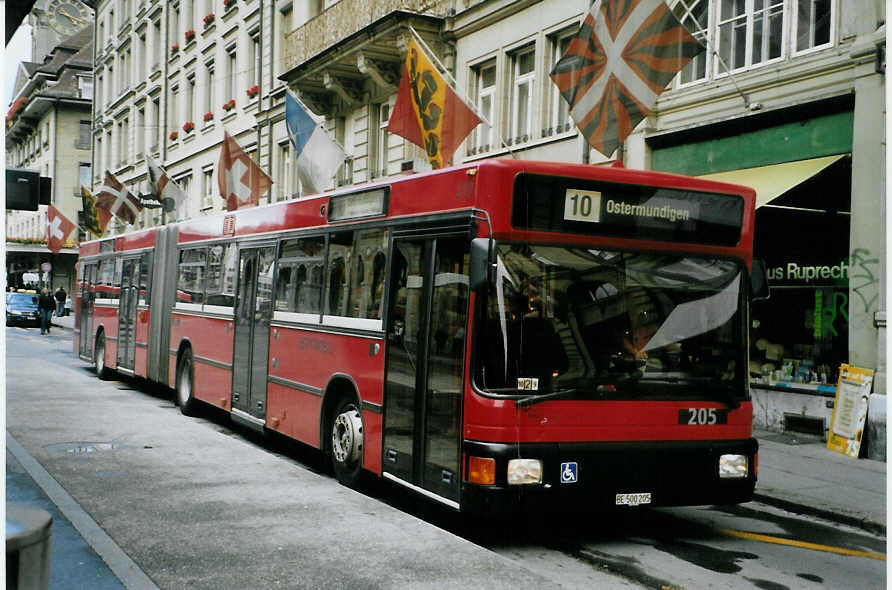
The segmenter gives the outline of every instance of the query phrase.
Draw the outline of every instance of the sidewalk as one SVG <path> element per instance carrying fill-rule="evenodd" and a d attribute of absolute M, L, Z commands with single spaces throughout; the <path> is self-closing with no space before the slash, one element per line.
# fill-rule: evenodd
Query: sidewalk
<path fill-rule="evenodd" d="M 124 586 L 90 544 L 62 513 L 60 509 L 24 468 L 11 451 L 7 448 L 6 461 L 6 499 L 7 507 L 11 504 L 18 504 L 43 509 L 52 516 L 50 548 L 50 569 L 49 590 L 67 588 L 88 588 L 96 590 L 123 590 Z"/>
<path fill-rule="evenodd" d="M 64 329 L 73 330 L 74 328 L 74 314 L 72 311 L 69 315 L 61 317 L 53 316 L 52 321 L 52 327 L 60 327 Z"/>
<path fill-rule="evenodd" d="M 862 528 L 885 535 L 886 531 L 886 463 L 867 459 L 854 459 L 827 449 L 824 442 L 804 435 L 786 434 L 755 430 L 754 436 L 759 440 L 758 479 L 755 496 L 756 500 L 798 513 L 810 515 Z"/>

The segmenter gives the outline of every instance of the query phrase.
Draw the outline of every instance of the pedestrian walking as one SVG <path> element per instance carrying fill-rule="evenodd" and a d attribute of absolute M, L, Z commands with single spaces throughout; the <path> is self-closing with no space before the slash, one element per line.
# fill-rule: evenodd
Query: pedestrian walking
<path fill-rule="evenodd" d="M 56 306 L 53 298 L 49 294 L 48 290 L 45 286 L 41 291 L 38 301 L 38 306 L 41 323 L 41 335 L 48 334 L 50 333 L 52 315 Z"/>
<path fill-rule="evenodd" d="M 67 294 L 63 287 L 60 285 L 54 294 L 56 302 L 56 317 L 62 317 L 65 313 L 65 309 L 64 307 L 67 296 Z"/>

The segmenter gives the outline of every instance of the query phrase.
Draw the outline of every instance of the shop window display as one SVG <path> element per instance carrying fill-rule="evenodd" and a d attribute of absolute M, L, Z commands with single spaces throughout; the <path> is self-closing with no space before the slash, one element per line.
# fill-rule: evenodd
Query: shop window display
<path fill-rule="evenodd" d="M 754 255 L 765 262 L 771 291 L 769 300 L 754 302 L 751 309 L 750 354 L 750 380 L 755 387 L 779 387 L 830 393 L 835 390 L 840 364 L 848 362 L 849 308 L 849 230 L 850 160 L 844 159 L 834 165 L 756 212 Z"/>

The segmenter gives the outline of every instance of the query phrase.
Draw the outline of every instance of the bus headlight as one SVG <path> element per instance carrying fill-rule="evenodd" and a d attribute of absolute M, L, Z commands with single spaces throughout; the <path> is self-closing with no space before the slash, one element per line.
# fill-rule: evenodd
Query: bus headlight
<path fill-rule="evenodd" d="M 512 485 L 535 484 L 542 482 L 542 464 L 541 460 L 533 459 L 512 459 L 508 461 L 507 476 L 507 484 Z"/>
<path fill-rule="evenodd" d="M 722 479 L 728 479 L 745 478 L 748 474 L 748 460 L 746 455 L 731 454 L 720 455 L 719 462 L 719 477 Z"/>

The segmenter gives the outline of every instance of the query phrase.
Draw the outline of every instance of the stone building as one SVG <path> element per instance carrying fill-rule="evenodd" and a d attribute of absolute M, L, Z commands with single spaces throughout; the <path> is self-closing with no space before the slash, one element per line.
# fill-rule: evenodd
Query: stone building
<path fill-rule="evenodd" d="M 217 193 L 216 167 L 224 129 L 271 174 L 276 184 L 262 202 L 291 198 L 298 190 L 283 119 L 285 83 L 280 80 L 282 46 L 277 42 L 292 25 L 292 5 L 270 0 L 200 0 L 120 2 L 105 0 L 96 5 L 96 98 L 94 106 L 94 189 L 102 184 L 106 170 L 111 172 L 134 193 L 148 193 L 145 155 L 155 158 L 190 196 L 176 212 L 145 209 L 136 226 L 146 227 L 221 211 L 225 203 Z M 135 229 L 116 220 L 108 231 L 114 233 Z"/>
<path fill-rule="evenodd" d="M 348 155 L 336 184 L 354 184 L 428 167 L 419 148 L 387 132 L 408 39 L 417 33 L 456 79 L 458 88 L 492 124 L 478 127 L 455 154 L 454 163 L 501 157 L 599 164 L 621 158 L 627 167 L 709 176 L 755 186 L 759 194 L 755 250 L 768 264 L 774 288 L 771 300 L 753 304 L 751 369 L 757 427 L 808 430 L 824 435 L 829 424 L 833 385 L 841 362 L 876 370 L 871 417 L 885 416 L 885 140 L 884 136 L 885 4 L 880 0 L 864 0 L 854 12 L 835 0 L 768 0 L 764 1 L 669 0 L 670 7 L 707 49 L 676 79 L 617 154 L 598 154 L 580 136 L 548 75 L 590 7 L 589 0 L 205 0 L 115 2 L 107 0 L 96 5 L 96 103 L 94 113 L 94 186 L 106 168 L 139 191 L 145 193 L 143 154 L 155 154 L 190 195 L 189 202 L 172 217 L 185 218 L 220 210 L 215 168 L 224 126 L 276 181 L 263 203 L 302 195 L 284 122 L 284 90 L 292 89 L 344 147 Z M 159 212 L 146 211 L 139 226 L 165 222 Z M 884 438 L 884 417 L 874 434 Z"/>
<path fill-rule="evenodd" d="M 6 150 L 8 167 L 35 170 L 52 181 L 51 203 L 73 222 L 78 222 L 81 205 L 80 183 L 89 185 L 91 162 L 91 107 L 93 87 L 92 68 L 92 24 L 55 46 L 42 63 L 25 62 L 19 65 L 13 97 L 6 121 Z M 72 234 L 68 247 L 55 256 L 46 248 L 46 205 L 41 205 L 38 211 L 6 211 L 7 258 L 7 279 L 11 285 L 22 286 L 23 273 L 38 273 L 43 262 L 50 262 L 53 268 L 51 278 L 53 285 L 63 285 L 70 291 L 74 281 L 73 273 L 78 235 Z"/>

